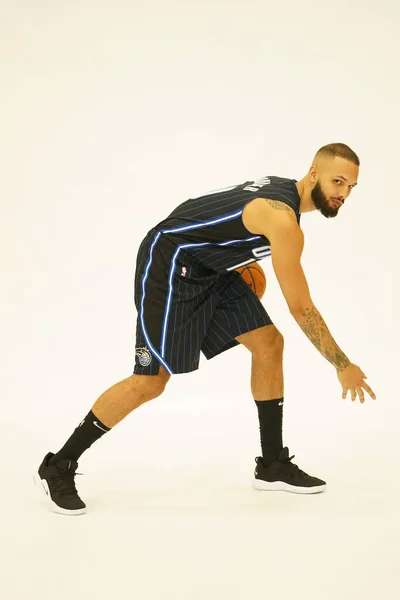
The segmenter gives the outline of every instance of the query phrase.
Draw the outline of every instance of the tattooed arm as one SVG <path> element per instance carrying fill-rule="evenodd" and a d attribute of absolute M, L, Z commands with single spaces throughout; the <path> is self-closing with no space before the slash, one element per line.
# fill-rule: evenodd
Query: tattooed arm
<path fill-rule="evenodd" d="M 352 363 L 339 347 L 331 335 L 326 324 L 311 299 L 309 288 L 300 261 L 304 245 L 304 234 L 298 225 L 295 213 L 287 204 L 274 200 L 258 199 L 243 216 L 243 221 L 246 227 L 251 231 L 265 235 L 270 241 L 273 267 L 290 312 L 303 331 L 318 350 L 336 369 L 339 373 Z"/>
<path fill-rule="evenodd" d="M 349 391 L 353 402 L 359 395 L 360 403 L 364 402 L 364 389 L 368 392 L 372 399 L 376 399 L 376 395 L 364 380 L 366 376 L 358 366 L 352 363 L 338 346 L 332 337 L 322 317 L 312 302 L 307 282 L 301 266 L 300 260 L 304 244 L 304 237 L 303 233 L 298 225 L 296 215 L 292 209 L 282 202 L 261 198 L 256 198 L 245 206 L 242 215 L 243 224 L 250 232 L 263 235 L 270 241 L 273 266 L 279 283 L 292 315 L 303 331 L 318 350 L 336 369 L 338 378 L 342 386 L 342 398 L 346 398 Z"/>
<path fill-rule="evenodd" d="M 297 312 L 292 311 L 292 315 L 298 324 L 309 339 L 320 352 L 336 369 L 339 373 L 350 365 L 350 361 L 344 353 L 338 346 L 330 333 L 328 328 L 317 308 L 310 301 L 310 304 Z"/>
<path fill-rule="evenodd" d="M 300 228 L 290 225 L 281 227 L 277 236 L 272 232 L 271 249 L 273 266 L 280 286 L 287 302 L 291 314 L 308 338 L 325 358 L 340 372 L 349 365 L 350 361 L 336 343 L 331 334 L 324 320 L 312 301 L 308 285 L 300 262 L 300 258 L 304 244 L 304 236 Z"/>

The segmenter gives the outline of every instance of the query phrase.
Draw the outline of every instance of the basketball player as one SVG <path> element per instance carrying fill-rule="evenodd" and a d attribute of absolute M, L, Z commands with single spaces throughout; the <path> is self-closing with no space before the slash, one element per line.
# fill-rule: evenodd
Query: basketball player
<path fill-rule="evenodd" d="M 271 320 L 261 302 L 236 270 L 240 266 L 256 261 L 271 254 L 274 271 L 291 314 L 307 337 L 336 370 L 344 399 L 350 391 L 352 401 L 364 402 L 364 389 L 375 400 L 375 394 L 365 381 L 366 376 L 337 345 L 312 299 L 300 261 L 304 243 L 300 220 L 302 214 L 317 210 L 326 218 L 335 218 L 357 183 L 360 162 L 356 154 L 344 143 L 326 145 L 318 151 L 306 176 L 300 181 L 274 176 L 263 177 L 185 201 L 147 233 L 138 250 L 135 278 L 135 302 L 137 310 L 136 361 L 133 374 L 104 392 L 62 448 L 55 454 L 48 452 L 39 468 L 35 481 L 45 492 L 53 510 L 62 514 L 73 515 L 84 513 L 87 507 L 77 494 L 74 479 L 79 457 L 97 440 L 135 409 L 163 393 L 171 375 L 190 372 L 198 368 L 200 351 L 209 359 L 241 343 L 252 355 L 251 390 L 258 412 L 262 453 L 256 460 L 253 485 L 258 490 L 282 490 L 300 493 L 322 492 L 326 486 L 325 481 L 307 474 L 295 465 L 282 441 L 282 419 L 284 399 L 284 384 L 282 364 L 283 337 Z"/>

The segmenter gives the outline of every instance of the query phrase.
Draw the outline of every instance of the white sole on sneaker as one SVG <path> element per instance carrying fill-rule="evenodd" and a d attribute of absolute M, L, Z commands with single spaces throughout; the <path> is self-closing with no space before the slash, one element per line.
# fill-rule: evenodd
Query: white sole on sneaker
<path fill-rule="evenodd" d="M 253 487 L 258 490 L 263 491 L 286 491 L 294 493 L 303 494 L 310 494 L 319 493 L 325 490 L 326 484 L 318 486 L 308 487 L 304 487 L 294 486 L 281 481 L 269 482 L 260 479 L 254 478 L 253 481 Z"/>
<path fill-rule="evenodd" d="M 80 515 L 86 513 L 86 507 L 81 509 L 72 510 L 64 509 L 58 506 L 51 498 L 46 480 L 41 479 L 38 473 L 36 473 L 33 478 L 34 483 L 36 487 L 40 493 L 42 498 L 44 497 L 48 505 L 52 511 L 59 514 L 73 516 Z"/>

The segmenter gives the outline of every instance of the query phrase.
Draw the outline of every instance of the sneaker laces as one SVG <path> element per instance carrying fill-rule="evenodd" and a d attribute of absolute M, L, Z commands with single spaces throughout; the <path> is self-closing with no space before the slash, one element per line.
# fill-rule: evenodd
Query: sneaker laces
<path fill-rule="evenodd" d="M 60 496 L 68 496 L 66 495 L 74 496 L 78 495 L 75 485 L 74 479 L 75 475 L 83 475 L 80 473 L 76 473 L 68 468 L 64 469 L 59 469 L 61 468 L 57 467 L 57 474 L 52 474 L 50 478 L 54 492 L 55 492 Z"/>
<path fill-rule="evenodd" d="M 293 472 L 297 472 L 297 473 L 300 479 L 307 475 L 304 471 L 303 471 L 295 464 L 291 462 L 295 455 L 292 456 L 287 458 L 286 460 L 280 461 L 279 462 L 286 465 L 290 465 L 291 468 Z"/>

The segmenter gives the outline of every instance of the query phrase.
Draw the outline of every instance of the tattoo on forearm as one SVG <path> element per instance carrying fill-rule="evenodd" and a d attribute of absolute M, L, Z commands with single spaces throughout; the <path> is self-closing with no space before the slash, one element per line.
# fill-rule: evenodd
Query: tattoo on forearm
<path fill-rule="evenodd" d="M 350 361 L 338 346 L 332 337 L 320 313 L 315 307 L 311 307 L 304 310 L 297 319 L 300 326 L 309 339 L 325 358 L 340 372 L 350 364 Z"/>
<path fill-rule="evenodd" d="M 283 202 L 273 200 L 269 199 L 265 199 L 268 205 L 277 210 L 292 211 L 293 213 L 293 209 L 289 206 Z"/>

